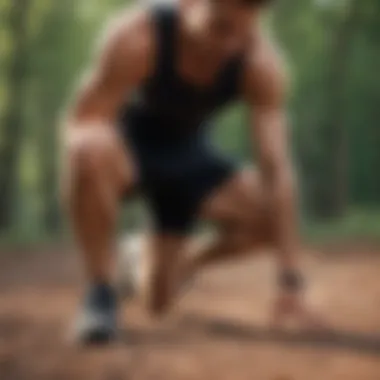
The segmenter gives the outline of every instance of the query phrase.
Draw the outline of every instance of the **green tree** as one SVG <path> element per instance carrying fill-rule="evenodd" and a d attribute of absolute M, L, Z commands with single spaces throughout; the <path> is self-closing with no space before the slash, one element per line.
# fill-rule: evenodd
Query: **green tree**
<path fill-rule="evenodd" d="M 27 29 L 31 0 L 13 0 L 10 7 L 7 26 L 12 47 L 8 60 L 7 71 L 7 107 L 4 114 L 2 124 L 0 147 L 0 228 L 11 224 L 13 206 L 15 202 L 15 189 L 17 181 L 18 169 L 18 161 L 20 144 L 23 127 L 23 107 L 25 100 L 26 93 L 25 88 L 25 74 L 28 70 L 29 55 L 28 46 L 28 36 Z"/>

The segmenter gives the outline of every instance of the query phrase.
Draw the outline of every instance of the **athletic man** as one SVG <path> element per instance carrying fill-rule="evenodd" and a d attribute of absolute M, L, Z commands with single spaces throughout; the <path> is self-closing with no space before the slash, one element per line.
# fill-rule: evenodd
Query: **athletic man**
<path fill-rule="evenodd" d="M 279 280 L 281 287 L 280 308 L 304 315 L 300 294 L 301 279 L 295 257 L 299 248 L 296 226 L 294 175 L 288 151 L 284 97 L 286 81 L 281 57 L 259 28 L 260 15 L 271 0 L 185 0 L 179 4 L 142 8 L 122 14 L 110 27 L 100 54 L 89 73 L 67 118 L 65 131 L 66 167 L 64 174 L 64 195 L 78 243 L 84 258 L 89 284 L 78 329 L 79 338 L 89 342 L 109 340 L 116 332 L 116 298 L 111 285 L 113 242 L 117 212 L 121 201 L 137 191 L 144 195 L 150 208 L 154 223 L 150 249 L 154 261 L 150 282 L 150 309 L 156 313 L 163 313 L 176 293 L 183 278 L 206 265 L 249 252 L 263 244 L 277 248 L 280 267 Z M 238 98 L 244 100 L 250 109 L 249 126 L 257 154 L 258 171 L 240 170 L 232 163 L 219 155 L 209 143 L 207 119 L 223 106 Z M 181 254 L 186 248 L 188 231 L 199 218 L 217 223 L 220 237 L 209 245 L 200 247 L 195 262 L 182 265 Z"/>

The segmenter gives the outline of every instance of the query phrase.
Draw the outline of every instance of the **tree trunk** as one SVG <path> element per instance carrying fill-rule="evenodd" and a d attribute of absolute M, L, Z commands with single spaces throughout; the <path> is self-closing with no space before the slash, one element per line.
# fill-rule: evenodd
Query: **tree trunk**
<path fill-rule="evenodd" d="M 40 190 L 43 201 L 42 222 L 44 230 L 53 236 L 60 230 L 60 219 L 58 195 L 57 162 L 57 148 L 58 150 L 57 137 L 58 124 L 57 117 L 57 111 L 59 108 L 59 104 L 57 104 L 57 95 L 53 92 L 49 95 L 49 88 L 42 88 L 42 93 L 40 93 L 40 103 L 42 118 L 40 140 L 40 151 L 39 155 L 40 161 Z"/>
<path fill-rule="evenodd" d="M 328 73 L 326 85 L 326 98 L 327 102 L 325 123 L 322 127 L 321 142 L 323 146 L 324 157 L 321 157 L 323 164 L 321 168 L 320 179 L 321 190 L 318 194 L 319 198 L 318 212 L 321 216 L 330 217 L 338 217 L 343 215 L 346 211 L 349 199 L 349 156 L 348 152 L 349 148 L 348 133 L 345 123 L 345 99 L 347 78 L 349 71 L 350 56 L 353 37 L 356 33 L 360 17 L 360 0 L 351 0 L 346 11 L 347 12 L 336 33 L 336 37 L 332 46 L 330 67 Z"/>
<path fill-rule="evenodd" d="M 8 103 L 3 120 L 2 127 L 2 138 L 0 148 L 0 228 L 6 228 L 11 224 L 12 212 L 15 202 L 15 187 L 18 175 L 18 162 L 21 139 L 23 118 L 22 113 L 24 102 L 25 93 L 24 89 L 28 50 L 27 45 L 27 24 L 30 5 L 30 0 L 13 0 L 9 15 L 9 27 L 13 50 L 9 58 L 8 89 Z"/>
<path fill-rule="evenodd" d="M 56 234 L 61 227 L 58 197 L 58 180 L 57 176 L 58 156 L 58 115 L 68 79 L 67 67 L 71 58 L 70 47 L 74 42 L 67 36 L 67 32 L 75 21 L 73 13 L 75 8 L 72 0 L 53 2 L 49 11 L 46 15 L 40 32 L 35 42 L 35 50 L 40 51 L 43 58 L 39 63 L 40 70 L 36 70 L 36 89 L 38 96 L 37 110 L 40 116 L 39 144 L 40 179 L 39 186 L 43 201 L 42 220 L 44 230 L 51 234 Z M 53 60 L 50 55 L 45 53 L 54 48 L 55 56 Z M 58 72 L 60 77 L 56 78 Z"/>

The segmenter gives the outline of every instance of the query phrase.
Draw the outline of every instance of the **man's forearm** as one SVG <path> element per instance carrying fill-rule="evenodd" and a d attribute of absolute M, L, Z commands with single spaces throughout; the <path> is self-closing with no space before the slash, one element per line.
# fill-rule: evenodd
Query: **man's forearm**
<path fill-rule="evenodd" d="M 292 270 L 297 268 L 297 256 L 299 248 L 298 219 L 297 215 L 296 196 L 294 176 L 291 169 L 283 170 L 279 173 L 275 174 L 270 182 L 272 198 L 272 213 L 275 237 L 278 249 L 279 262 L 283 270 Z"/>

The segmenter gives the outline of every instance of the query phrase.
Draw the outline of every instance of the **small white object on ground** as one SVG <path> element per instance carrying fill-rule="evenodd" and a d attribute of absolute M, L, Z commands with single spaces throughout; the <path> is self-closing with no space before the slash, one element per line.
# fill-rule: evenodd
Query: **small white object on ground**
<path fill-rule="evenodd" d="M 117 290 L 122 298 L 131 298 L 140 293 L 145 277 L 145 259 L 144 255 L 145 253 L 144 246 L 146 237 L 142 234 L 133 234 L 135 235 L 130 235 L 120 238 L 118 244 L 116 265 L 115 272 L 115 279 Z"/>

